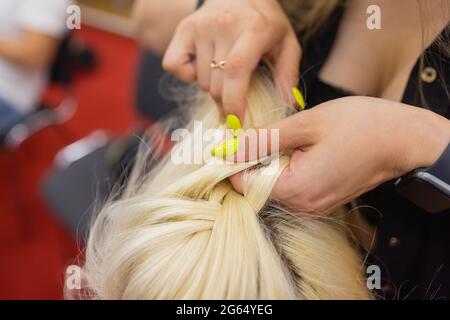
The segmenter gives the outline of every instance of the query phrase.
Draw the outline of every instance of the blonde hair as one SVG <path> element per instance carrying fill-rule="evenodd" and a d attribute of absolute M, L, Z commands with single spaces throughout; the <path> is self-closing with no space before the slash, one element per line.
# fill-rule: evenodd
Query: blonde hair
<path fill-rule="evenodd" d="M 270 201 L 270 193 L 279 175 L 289 162 L 289 155 L 279 157 L 279 167 L 274 174 L 263 174 L 254 163 L 231 164 L 221 160 L 198 164 L 173 164 L 169 155 L 147 174 L 143 173 L 147 157 L 139 155 L 135 169 L 122 196 L 105 205 L 92 226 L 86 249 L 85 262 L 82 272 L 89 298 L 100 299 L 366 299 L 370 297 L 362 273 L 363 264 L 349 237 L 346 229 L 335 219 L 324 219 L 311 220 Z M 244 127 L 254 127 L 286 117 L 290 110 L 274 88 L 273 81 L 260 69 L 253 78 Z M 224 128 L 223 121 L 215 104 L 209 97 L 203 96 L 197 102 L 192 120 L 201 120 L 204 128 Z M 244 194 L 236 193 L 227 178 L 241 171 L 246 171 Z M 173 152 L 185 148 L 188 138 L 174 146 Z M 188 127 L 192 130 L 192 121 Z"/>

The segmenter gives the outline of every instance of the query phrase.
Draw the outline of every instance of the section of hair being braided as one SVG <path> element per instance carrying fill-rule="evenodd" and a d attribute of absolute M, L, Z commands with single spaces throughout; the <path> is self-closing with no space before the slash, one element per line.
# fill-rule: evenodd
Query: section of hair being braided
<path fill-rule="evenodd" d="M 140 154 L 134 171 L 122 196 L 106 204 L 97 217 L 91 229 L 87 246 L 83 274 L 90 297 L 100 299 L 366 299 L 370 297 L 362 275 L 362 263 L 345 230 L 336 219 L 305 220 L 299 212 L 292 212 L 271 202 L 270 193 L 279 175 L 289 162 L 289 155 L 282 155 L 274 174 L 264 174 L 251 163 L 232 164 L 221 161 L 199 164 L 174 164 L 169 155 L 148 174 L 143 174 L 146 158 Z M 290 111 L 277 92 L 270 77 L 260 70 L 252 81 L 244 127 L 255 127 L 286 117 Z M 206 96 L 197 102 L 193 120 L 201 120 L 204 128 L 224 128 L 223 121 L 213 101 Z M 227 177 L 246 170 L 244 194 L 236 193 Z M 174 146 L 173 153 L 189 144 L 186 139 Z M 192 130 L 192 123 L 187 127 Z"/>

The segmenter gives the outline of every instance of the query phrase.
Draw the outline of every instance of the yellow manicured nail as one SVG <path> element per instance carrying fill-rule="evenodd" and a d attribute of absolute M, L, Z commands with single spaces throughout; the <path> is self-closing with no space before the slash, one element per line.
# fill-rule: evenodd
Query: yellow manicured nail
<path fill-rule="evenodd" d="M 293 87 L 292 90 L 293 95 L 300 110 L 304 110 L 306 105 L 305 102 L 304 98 L 301 92 L 297 87 Z"/>
<path fill-rule="evenodd" d="M 230 115 L 227 115 L 226 121 L 228 128 L 232 130 L 235 136 L 239 134 L 242 130 L 241 122 L 237 116 L 233 114 L 228 114 Z"/>
<path fill-rule="evenodd" d="M 232 137 L 234 138 L 229 139 L 213 148 L 210 154 L 214 157 L 224 158 L 227 156 L 235 155 L 238 150 L 238 138 L 236 137 Z"/>

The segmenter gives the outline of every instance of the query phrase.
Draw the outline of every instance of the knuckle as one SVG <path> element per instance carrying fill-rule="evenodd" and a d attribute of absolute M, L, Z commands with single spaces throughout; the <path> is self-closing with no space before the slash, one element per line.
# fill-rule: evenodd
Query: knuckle
<path fill-rule="evenodd" d="M 210 87 L 210 93 L 214 100 L 217 101 L 221 101 L 222 95 L 222 91 L 220 86 L 214 85 Z"/>
<path fill-rule="evenodd" d="M 195 24 L 197 31 L 203 32 L 207 32 L 210 27 L 212 23 L 212 21 L 208 15 L 199 15 L 195 20 Z"/>
<path fill-rule="evenodd" d="M 197 83 L 198 87 L 202 90 L 206 92 L 210 91 L 209 90 L 209 85 L 206 81 L 200 80 L 198 80 Z"/>
<path fill-rule="evenodd" d="M 228 11 L 226 11 L 218 14 L 216 18 L 217 27 L 218 27 L 221 29 L 228 29 L 234 27 L 238 19 L 237 18 L 234 14 Z"/>
<path fill-rule="evenodd" d="M 193 22 L 191 18 L 190 17 L 183 19 L 178 25 L 175 32 L 181 31 L 179 30 L 184 30 L 191 29 L 193 26 Z"/>
<path fill-rule="evenodd" d="M 270 19 L 265 16 L 261 14 L 257 14 L 252 18 L 251 23 L 251 29 L 256 32 L 261 31 L 267 29 L 270 25 Z"/>
<path fill-rule="evenodd" d="M 230 79 L 235 79 L 239 78 L 246 73 L 250 71 L 248 65 L 244 56 L 242 55 L 237 55 L 232 57 L 228 60 L 227 65 L 224 71 L 225 71 L 225 76 Z"/>
<path fill-rule="evenodd" d="M 162 62 L 162 66 L 164 70 L 170 73 L 174 73 L 177 71 L 178 67 L 177 63 L 172 59 L 168 59 L 167 57 L 164 57 Z"/>

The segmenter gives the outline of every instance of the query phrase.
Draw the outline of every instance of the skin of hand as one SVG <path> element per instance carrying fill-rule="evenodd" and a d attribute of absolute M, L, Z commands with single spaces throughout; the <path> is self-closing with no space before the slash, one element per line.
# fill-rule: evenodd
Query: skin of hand
<path fill-rule="evenodd" d="M 278 2 L 274 0 L 207 0 L 201 8 L 181 21 L 177 28 L 163 59 L 163 67 L 184 81 L 189 82 L 196 82 L 202 90 L 209 92 L 218 103 L 226 114 L 235 114 L 243 121 L 247 95 L 252 73 L 262 58 L 267 58 L 273 63 L 276 83 L 288 101 L 292 102 L 291 88 L 297 86 L 301 52 L 301 48 L 287 17 Z M 212 69 L 210 65 L 213 60 L 217 62 L 226 60 L 225 69 Z"/>
<path fill-rule="evenodd" d="M 49 67 L 52 62 L 58 46 L 59 40 L 57 39 L 43 34 L 25 30 L 19 39 L 12 39 L 0 38 L 0 57 L 4 58 L 24 67 L 31 70 L 41 70 Z"/>
<path fill-rule="evenodd" d="M 158 55 L 163 55 L 167 48 L 178 24 L 182 20 L 195 11 L 197 0 L 136 0 L 133 9 L 133 20 L 135 24 L 136 36 L 140 43 L 148 50 Z"/>
<path fill-rule="evenodd" d="M 293 209 L 314 214 L 326 214 L 386 181 L 403 175 L 417 168 L 431 166 L 440 156 L 450 141 L 450 121 L 430 111 L 383 99 L 364 97 L 347 97 L 329 101 L 311 109 L 299 113 L 264 128 L 267 129 L 279 129 L 279 150 L 294 149 L 289 166 L 282 173 L 273 190 L 272 198 Z M 236 161 L 254 160 L 258 150 L 250 150 L 249 135 L 245 133 L 239 136 L 238 153 L 226 159 Z M 229 178 L 237 191 L 243 193 L 243 173 Z"/>

